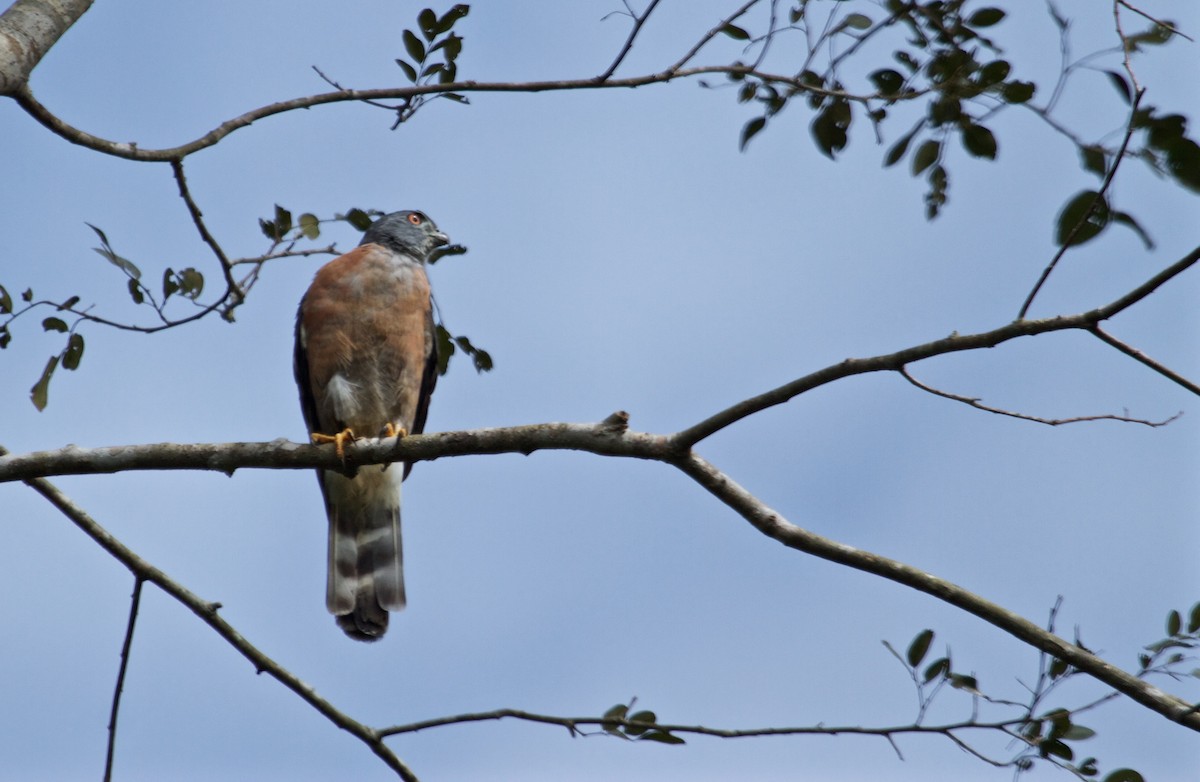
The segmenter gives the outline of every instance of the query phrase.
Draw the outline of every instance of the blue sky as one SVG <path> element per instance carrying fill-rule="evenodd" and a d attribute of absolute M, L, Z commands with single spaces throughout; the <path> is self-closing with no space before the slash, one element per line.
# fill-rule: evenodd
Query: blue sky
<path fill-rule="evenodd" d="M 263 120 L 188 160 L 189 181 L 211 227 L 232 255 L 266 251 L 257 223 L 277 204 L 326 216 L 352 207 L 421 208 L 469 251 L 430 272 L 445 323 L 493 353 L 496 371 L 479 377 L 462 361 L 438 384 L 427 428 L 434 431 L 552 421 L 596 421 L 621 408 L 640 431 L 673 432 L 739 400 L 832 363 L 1008 323 L 1053 252 L 1053 219 L 1064 200 L 1095 181 L 1079 170 L 1071 146 L 1024 111 L 995 119 L 1001 154 L 993 165 L 953 152 L 951 204 L 936 223 L 923 221 L 922 182 L 879 163 L 883 152 L 864 125 L 835 164 L 811 147 L 806 108 L 792 105 L 739 154 L 739 129 L 754 114 L 730 92 L 681 83 L 623 92 L 472 96 L 469 108 L 437 101 L 393 133 L 389 114 L 363 106 L 329 106 Z M 1016 699 L 1036 672 L 1036 654 L 1002 632 L 924 595 L 778 547 L 669 467 L 569 453 L 447 459 L 418 465 L 404 489 L 407 608 L 379 645 L 349 642 L 323 610 L 325 525 L 317 484 L 309 472 L 143 473 L 55 481 L 115 535 L 221 611 L 251 641 L 353 716 L 377 726 L 504 706 L 567 715 L 598 714 L 633 695 L 665 721 L 711 725 L 904 724 L 915 716 L 913 688 L 879 641 L 902 646 L 926 626 L 990 695 Z M 1123 411 L 1144 418 L 1184 417 L 1164 429 L 1106 422 L 1051 428 L 991 415 L 920 392 L 893 374 L 847 379 L 742 422 L 701 445 L 701 453 L 797 525 L 943 576 L 1040 623 L 1061 594 L 1059 625 L 1128 670 L 1141 646 L 1162 636 L 1164 614 L 1200 600 L 1196 480 L 1200 419 L 1195 397 L 1083 334 L 1057 334 L 914 366 L 925 383 L 1048 418 Z M 140 3 L 97 2 L 34 72 L 34 94 L 66 121 L 101 136 L 151 147 L 180 144 L 257 105 L 327 90 L 310 65 L 351 87 L 397 86 L 401 31 L 423 5 L 403 2 Z M 148 338 L 89 327 L 81 370 L 57 375 L 44 413 L 28 404 L 28 389 L 61 340 L 24 321 L 0 361 L 0 443 L 15 453 L 74 444 L 304 439 L 290 367 L 294 308 L 323 258 L 270 264 L 234 326 L 214 319 Z M 8 543 L 0 549 L 1 779 L 95 779 L 103 765 L 105 730 L 132 577 L 25 486 L 1 485 L 0 510 Z M 123 704 L 118 779 L 390 779 L 379 760 L 247 663 L 171 599 L 147 588 Z M 79 293 L 113 316 L 136 317 L 119 273 L 93 252 L 92 222 L 150 276 L 192 264 L 219 278 L 179 199 L 168 167 L 107 158 L 53 137 L 11 103 L 0 103 L 5 156 L 0 215 L 0 285 L 53 298 Z M 885 741 L 853 738 L 690 739 L 683 748 L 568 737 L 560 728 L 508 723 L 443 728 L 390 742 L 424 780 L 1010 779 L 936 738 L 902 738 L 903 763 Z M 481 2 L 462 23 L 461 77 L 481 80 L 575 78 L 602 72 L 628 32 L 613 3 L 583 1 L 517 9 Z M 1196 197 L 1129 165 L 1113 194 L 1157 239 L 1151 253 L 1129 232 L 1116 230 L 1067 255 L 1031 314 L 1073 313 L 1107 302 L 1195 247 Z M 1192 780 L 1200 757 L 1194 733 L 1121 702 L 1079 719 L 1101 734 L 1080 749 L 1161 782 Z M 1195 270 L 1111 323 L 1111 331 L 1193 379 L 1200 376 Z M 661 70 L 728 9 L 711 2 L 665 2 L 621 73 Z M 1195 115 L 1197 46 L 1179 41 L 1136 62 L 1151 104 Z M 1012 16 L 995 32 L 1028 78 L 1051 79 L 1059 52 L 1042 4 L 1010 3 Z M 1115 138 L 1125 111 L 1102 74 L 1081 72 L 1067 89 L 1062 116 L 1089 138 Z M 1079 0 L 1059 4 L 1074 24 L 1077 55 L 1112 44 L 1110 11 Z M 1148 9 L 1200 32 L 1196 7 L 1163 1 Z M 966 718 L 970 701 L 947 692 L 933 719 Z M 1063 688 L 1064 704 L 1104 692 L 1080 680 Z M 325 234 L 348 249 L 359 236 L 343 224 Z M 713 63 L 739 56 L 735 42 L 716 41 Z M 1200 701 L 1195 681 L 1162 685 Z"/>

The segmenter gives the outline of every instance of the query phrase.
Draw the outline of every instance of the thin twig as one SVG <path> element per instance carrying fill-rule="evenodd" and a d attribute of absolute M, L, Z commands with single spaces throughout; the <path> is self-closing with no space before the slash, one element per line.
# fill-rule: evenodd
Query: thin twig
<path fill-rule="evenodd" d="M 703 36 L 675 63 L 665 73 L 675 75 L 680 75 L 684 66 L 698 54 L 701 49 L 728 25 L 748 11 L 761 0 L 748 0 L 746 2 L 712 28 Z"/>
<path fill-rule="evenodd" d="M 615 58 L 609 66 L 601 75 L 597 77 L 597 81 L 602 82 L 606 81 L 612 76 L 628 54 L 643 26 L 661 0 L 651 0 L 641 15 L 633 15 L 633 26 L 625 42 Z"/>
<path fill-rule="evenodd" d="M 244 301 L 244 294 L 234 277 L 232 271 L 232 263 L 206 226 L 202 213 L 192 196 L 185 176 L 182 158 L 176 158 L 169 161 L 178 186 L 179 192 L 202 239 L 212 250 L 218 261 L 227 286 L 226 295 L 222 297 L 221 302 L 232 298 L 233 302 L 231 306 L 236 306 Z"/>
<path fill-rule="evenodd" d="M 918 380 L 911 375 L 905 366 L 898 371 L 904 378 L 916 387 L 934 395 L 963 403 L 976 409 L 1000 415 L 1052 426 L 1057 426 L 1074 423 L 1107 420 L 1139 424 L 1151 427 L 1159 427 L 1168 425 L 1182 416 L 1182 411 L 1160 421 L 1133 418 L 1125 415 L 1103 414 L 1054 419 L 1045 418 L 989 406 L 982 403 L 980 398 L 968 397 L 937 389 Z"/>
<path fill-rule="evenodd" d="M 1178 36 L 1182 37 L 1191 42 L 1195 43 L 1195 39 L 1182 32 L 1173 24 L 1169 22 L 1161 20 L 1132 5 L 1126 0 L 1116 0 L 1120 5 Z"/>
<path fill-rule="evenodd" d="M 1122 143 L 1100 187 L 1088 208 L 1063 240 L 1060 247 L 1044 270 L 1022 305 L 1017 316 L 1017 320 L 1024 320 L 1035 298 L 1061 259 L 1072 245 L 1073 240 L 1086 223 L 1092 212 L 1101 201 L 1108 190 L 1123 159 L 1135 129 L 1135 121 L 1139 104 L 1145 91 L 1139 88 L 1134 96 L 1130 112 L 1130 116 Z"/>
<path fill-rule="evenodd" d="M 130 611 L 125 635 L 120 655 L 120 665 L 113 695 L 108 728 L 109 735 L 107 745 L 105 769 L 103 778 L 105 782 L 111 782 L 115 751 L 117 723 L 120 703 L 127 671 L 136 621 L 139 610 L 143 579 L 135 576 L 134 588 L 131 597 Z"/>
<path fill-rule="evenodd" d="M 1195 394 L 1200 395 L 1200 385 L 1186 378 L 1138 350 L 1107 333 L 1098 324 L 1088 329 L 1092 334 L 1106 343 Z"/>

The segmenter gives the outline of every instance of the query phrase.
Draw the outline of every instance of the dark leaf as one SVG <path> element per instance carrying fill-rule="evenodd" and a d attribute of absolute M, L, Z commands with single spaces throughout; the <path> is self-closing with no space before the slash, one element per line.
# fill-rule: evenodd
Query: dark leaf
<path fill-rule="evenodd" d="M 989 7 L 976 10 L 967 20 L 968 25 L 975 27 L 985 27 L 992 26 L 1000 22 L 1007 14 L 999 8 Z"/>
<path fill-rule="evenodd" d="M 922 661 L 927 653 L 934 636 L 934 631 L 930 629 L 925 629 L 916 635 L 907 650 L 906 655 L 906 659 L 910 667 L 916 668 Z"/>
<path fill-rule="evenodd" d="M 61 319 L 57 317 L 48 317 L 43 320 L 42 325 L 45 332 L 54 331 L 64 333 L 68 331 L 69 329 L 68 325 Z"/>
<path fill-rule="evenodd" d="M 1173 610 L 1168 613 L 1166 624 L 1167 636 L 1174 636 L 1179 635 L 1182 628 L 1182 617 L 1178 611 Z"/>
<path fill-rule="evenodd" d="M 194 301 L 201 295 L 204 287 L 204 279 L 203 274 L 194 268 L 189 267 L 180 271 L 177 276 L 179 283 L 179 289 L 180 293 Z"/>
<path fill-rule="evenodd" d="M 415 68 L 405 61 L 397 58 L 395 61 L 404 73 L 406 77 L 410 82 L 415 83 L 418 77 Z"/>
<path fill-rule="evenodd" d="M 1064 207 L 1058 216 L 1055 240 L 1056 244 L 1063 245 L 1067 244 L 1069 239 L 1072 246 L 1083 244 L 1096 236 L 1108 225 L 1110 218 L 1107 202 L 1101 194 L 1092 190 L 1085 190 L 1073 197 Z"/>
<path fill-rule="evenodd" d="M 613 734 L 620 734 L 620 725 L 616 722 L 609 722 L 606 720 L 625 720 L 628 710 L 628 706 L 624 704 L 617 704 L 610 708 L 604 713 L 603 718 L 607 722 L 602 722 L 602 728 L 606 731 Z"/>
<path fill-rule="evenodd" d="M 1132 215 L 1122 211 L 1113 211 L 1111 216 L 1114 223 L 1121 224 L 1133 230 L 1142 241 L 1147 250 L 1154 250 L 1155 244 L 1148 233 Z"/>
<path fill-rule="evenodd" d="M 438 19 L 433 10 L 429 8 L 424 8 L 418 15 L 417 22 L 422 31 L 423 35 L 427 41 L 432 41 L 437 33 L 436 28 Z"/>
<path fill-rule="evenodd" d="M 7 314 L 13 312 L 13 302 L 11 296 L 4 287 L 0 284 L 0 314 Z"/>
<path fill-rule="evenodd" d="M 1098 773 L 1098 769 L 1095 757 L 1089 757 L 1080 762 L 1077 766 L 1079 772 L 1087 776 L 1093 776 Z"/>
<path fill-rule="evenodd" d="M 884 95 L 890 95 L 898 93 L 904 85 L 904 78 L 898 71 L 889 68 L 885 68 L 874 71 L 869 77 L 872 82 L 880 93 Z"/>
<path fill-rule="evenodd" d="M 629 716 L 627 721 L 634 722 L 647 723 L 647 725 L 633 725 L 625 726 L 625 734 L 632 736 L 636 736 L 641 735 L 651 729 L 650 726 L 656 722 L 656 715 L 651 711 L 639 711 Z"/>
<path fill-rule="evenodd" d="M 364 210 L 357 208 L 352 208 L 345 216 L 346 221 L 358 230 L 363 231 L 367 230 L 373 222 L 371 218 Z"/>
<path fill-rule="evenodd" d="M 1084 169 L 1100 177 L 1104 177 L 1107 172 L 1107 159 L 1103 148 L 1097 145 L 1088 145 L 1080 148 L 1080 152 L 1082 160 L 1082 165 Z"/>
<path fill-rule="evenodd" d="M 469 104 L 469 100 L 466 96 L 456 93 L 446 92 L 448 93 L 442 93 L 439 97 L 451 100 L 461 104 Z"/>
<path fill-rule="evenodd" d="M 750 34 L 744 29 L 731 23 L 727 23 L 722 27 L 721 32 L 736 40 L 750 40 Z"/>
<path fill-rule="evenodd" d="M 1104 71 L 1120 95 L 1127 104 L 1132 105 L 1133 93 L 1131 88 L 1123 75 L 1115 71 L 1110 70 Z"/>
<path fill-rule="evenodd" d="M 1170 144 L 1166 150 L 1167 154 L 1167 168 L 1170 174 L 1179 182 L 1194 192 L 1200 192 L 1200 145 L 1188 138 L 1180 138 Z"/>
<path fill-rule="evenodd" d="M 747 145 L 752 138 L 765 127 L 766 122 L 766 118 L 760 116 L 752 119 L 746 123 L 742 130 L 739 146 L 739 150 L 744 152 Z"/>
<path fill-rule="evenodd" d="M 847 130 L 851 123 L 852 115 L 849 104 L 845 101 L 840 99 L 832 102 L 818 113 L 811 124 L 811 131 L 819 150 L 832 159 L 836 153 L 844 149 L 848 142 Z"/>
<path fill-rule="evenodd" d="M 968 692 L 975 693 L 979 693 L 977 679 L 973 676 L 950 673 L 947 678 L 951 686 L 956 689 L 964 690 Z"/>
<path fill-rule="evenodd" d="M 130 294 L 131 298 L 135 304 L 140 304 L 144 303 L 144 294 L 141 286 L 136 279 L 131 278 L 128 281 L 127 287 Z"/>
<path fill-rule="evenodd" d="M 469 5 L 465 4 L 457 4 L 440 17 L 435 28 L 435 33 L 442 34 L 450 30 L 457 21 L 469 14 Z"/>
<path fill-rule="evenodd" d="M 180 289 L 174 271 L 169 267 L 164 270 L 163 279 L 163 298 L 164 302 L 172 295 Z"/>
<path fill-rule="evenodd" d="M 421 70 L 423 71 L 419 74 L 419 78 L 424 78 L 439 73 L 446 67 L 445 63 L 434 63 Z"/>
<path fill-rule="evenodd" d="M 452 34 L 442 42 L 445 57 L 448 63 L 453 63 L 461 52 L 462 46 L 462 37 Z"/>
<path fill-rule="evenodd" d="M 653 730 L 641 735 L 641 740 L 653 741 L 666 744 L 675 745 L 685 744 L 685 739 L 660 730 Z"/>
<path fill-rule="evenodd" d="M 39 379 L 31 389 L 31 399 L 36 409 L 40 411 L 44 410 L 48 402 L 48 390 L 51 377 L 58 365 L 60 357 L 57 354 L 49 359 Z"/>
<path fill-rule="evenodd" d="M 11 341 L 11 334 L 6 324 L 0 324 L 0 349 L 5 349 Z"/>
<path fill-rule="evenodd" d="M 57 306 L 58 311 L 68 310 L 74 307 L 80 300 L 81 296 L 72 296 Z"/>
<path fill-rule="evenodd" d="M 890 148 L 885 157 L 884 162 L 884 167 L 890 167 L 899 161 L 905 153 L 911 141 L 915 136 L 919 128 L 917 128 L 912 131 L 901 138 Z"/>
<path fill-rule="evenodd" d="M 406 29 L 403 33 L 402 37 L 405 48 L 409 56 L 414 62 L 419 64 L 424 61 L 426 55 L 425 46 L 415 34 Z"/>
<path fill-rule="evenodd" d="M 1051 679 L 1057 679 L 1067 673 L 1069 666 L 1066 662 L 1058 658 L 1053 658 L 1049 667 L 1048 672 Z"/>
<path fill-rule="evenodd" d="M 70 334 L 67 346 L 62 356 L 62 365 L 64 369 L 71 370 L 77 369 L 81 361 L 84 350 L 84 339 L 82 335 L 78 333 Z"/>
<path fill-rule="evenodd" d="M 940 154 L 941 148 L 940 142 L 936 140 L 930 139 L 921 144 L 914 155 L 911 166 L 913 177 L 920 174 L 937 160 Z"/>
<path fill-rule="evenodd" d="M 292 217 L 292 213 L 288 210 L 276 204 L 275 207 L 275 224 L 279 239 L 283 239 L 286 234 L 290 232 L 293 226 Z"/>
<path fill-rule="evenodd" d="M 1029 101 L 1035 93 L 1036 89 L 1036 85 L 1031 82 L 1019 81 L 1012 81 L 1004 84 L 1001 90 L 1001 95 L 1006 102 L 1012 104 L 1021 104 Z"/>
<path fill-rule="evenodd" d="M 437 348 L 438 365 L 437 370 L 439 375 L 445 375 L 448 369 L 450 359 L 455 351 L 455 345 L 448 331 L 439 323 L 435 329 Z"/>
<path fill-rule="evenodd" d="M 281 236 L 274 222 L 260 218 L 259 221 L 260 228 L 262 232 L 266 237 L 274 242 L 280 241 Z"/>
<path fill-rule="evenodd" d="M 984 126 L 976 124 L 970 124 L 962 130 L 962 142 L 968 153 L 975 157 L 995 159 L 997 152 L 997 142 L 992 132 Z"/>
<path fill-rule="evenodd" d="M 22 300 L 27 303 L 32 301 L 34 295 L 31 288 L 27 288 L 21 295 Z"/>
<path fill-rule="evenodd" d="M 1068 745 L 1057 739 L 1050 739 L 1042 742 L 1039 746 L 1039 754 L 1043 757 L 1047 757 L 1051 755 L 1058 757 L 1064 760 L 1069 761 L 1073 759 L 1073 752 Z"/>
<path fill-rule="evenodd" d="M 1122 768 L 1113 771 L 1106 775 L 1103 782 L 1145 782 L 1144 777 L 1134 769 Z"/>
<path fill-rule="evenodd" d="M 988 88 L 1005 80 L 1011 71 L 1011 64 L 1004 60 L 995 60 L 982 67 L 978 72 L 977 80 L 980 85 Z"/>
<path fill-rule="evenodd" d="M 926 684 L 937 678 L 948 673 L 950 669 L 950 660 L 945 657 L 936 660 L 927 667 L 924 673 L 923 680 Z"/>
<path fill-rule="evenodd" d="M 1189 633 L 1195 633 L 1200 630 L 1200 603 L 1196 603 L 1192 608 L 1189 614 L 1187 629 Z"/>

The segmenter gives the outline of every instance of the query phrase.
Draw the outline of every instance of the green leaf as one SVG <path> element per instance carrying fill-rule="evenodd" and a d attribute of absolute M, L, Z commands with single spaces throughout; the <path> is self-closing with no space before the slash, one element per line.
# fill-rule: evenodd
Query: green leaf
<path fill-rule="evenodd" d="M 27 303 L 32 301 L 34 294 L 31 288 L 27 288 L 21 295 L 22 300 Z"/>
<path fill-rule="evenodd" d="M 415 68 L 404 60 L 397 58 L 395 61 L 397 65 L 401 68 L 409 82 L 415 83 L 418 77 Z"/>
<path fill-rule="evenodd" d="M 1179 138 L 1174 141 L 1166 148 L 1167 156 L 1166 160 L 1168 172 L 1181 184 L 1195 192 L 1200 192 L 1200 145 L 1188 138 Z"/>
<path fill-rule="evenodd" d="M 5 349 L 11 341 L 11 333 L 6 324 L 0 324 L 0 349 Z"/>
<path fill-rule="evenodd" d="M 4 287 L 5 286 L 0 285 L 0 314 L 7 314 L 13 312 L 13 302 L 11 296 Z"/>
<path fill-rule="evenodd" d="M 79 302 L 81 297 L 76 295 L 77 296 L 72 296 L 57 306 L 58 311 L 70 310 L 72 308 Z"/>
<path fill-rule="evenodd" d="M 1166 624 L 1167 636 L 1174 636 L 1179 635 L 1182 628 L 1182 617 L 1178 611 L 1173 610 L 1168 613 Z"/>
<path fill-rule="evenodd" d="M 812 123 L 810 129 L 819 150 L 832 159 L 836 153 L 844 149 L 848 142 L 848 136 L 847 132 L 852 120 L 852 113 L 849 105 L 845 100 L 836 99 L 817 114 Z"/>
<path fill-rule="evenodd" d="M 1006 15 L 1005 11 L 998 8 L 991 7 L 987 7 L 976 10 L 967 20 L 968 25 L 975 27 L 987 27 L 992 26 L 1000 22 Z"/>
<path fill-rule="evenodd" d="M 305 213 L 300 215 L 298 222 L 302 235 L 311 240 L 319 239 L 320 233 L 319 221 L 316 216 L 310 213 Z"/>
<path fill-rule="evenodd" d="M 175 272 L 169 267 L 164 270 L 162 287 L 163 291 L 163 297 L 164 303 L 172 295 L 179 290 L 179 286 L 176 280 Z"/>
<path fill-rule="evenodd" d="M 42 324 L 44 331 L 55 331 L 63 333 L 67 332 L 69 328 L 63 320 L 57 317 L 48 317 L 43 320 Z"/>
<path fill-rule="evenodd" d="M 1133 92 L 1124 76 L 1118 72 L 1111 70 L 1107 70 L 1106 73 L 1114 87 L 1122 98 L 1128 105 L 1132 105 L 1133 96 Z"/>
<path fill-rule="evenodd" d="M 177 275 L 180 293 L 190 299 L 194 301 L 201 295 L 204 287 L 204 279 L 203 274 L 194 268 L 189 267 L 180 271 Z"/>
<path fill-rule="evenodd" d="M 425 46 L 412 31 L 405 29 L 402 35 L 403 42 L 406 50 L 411 59 L 418 64 L 424 61 L 426 54 Z"/>
<path fill-rule="evenodd" d="M 742 130 L 739 146 L 739 150 L 744 152 L 750 140 L 765 127 L 766 121 L 765 117 L 760 116 L 752 119 L 746 123 Z"/>
<path fill-rule="evenodd" d="M 134 303 L 139 305 L 144 303 L 144 294 L 142 288 L 137 279 L 131 278 L 128 281 L 127 288 Z"/>
<path fill-rule="evenodd" d="M 977 693 L 979 692 L 977 679 L 973 676 L 950 673 L 947 678 L 951 686 L 956 689 L 964 690 L 968 692 Z"/>
<path fill-rule="evenodd" d="M 437 350 L 437 369 L 439 376 L 445 375 L 448 369 L 450 359 L 455 351 L 455 346 L 451 336 L 448 331 L 441 324 L 437 324 L 435 331 Z"/>
<path fill-rule="evenodd" d="M 978 70 L 977 80 L 980 85 L 988 88 L 1005 80 L 1011 71 L 1011 67 L 1010 63 L 1004 60 L 995 60 L 985 65 Z"/>
<path fill-rule="evenodd" d="M 838 27 L 839 30 L 848 28 L 852 29 L 863 30 L 869 29 L 873 23 L 870 17 L 860 13 L 851 13 L 844 18 Z"/>
<path fill-rule="evenodd" d="M 920 174 L 937 160 L 940 154 L 941 148 L 941 144 L 938 140 L 928 139 L 919 146 L 913 158 L 911 166 L 912 170 L 912 175 L 916 176 Z"/>
<path fill-rule="evenodd" d="M 31 389 L 31 399 L 35 407 L 39 411 L 44 410 L 48 402 L 48 390 L 51 377 L 58 365 L 60 357 L 57 354 L 49 359 L 40 378 Z"/>
<path fill-rule="evenodd" d="M 121 269 L 126 275 L 135 280 L 140 278 L 141 272 L 139 268 L 133 263 L 127 259 L 115 253 L 109 245 L 105 244 L 102 248 L 91 248 L 114 265 Z"/>
<path fill-rule="evenodd" d="M 934 631 L 931 629 L 924 629 L 914 637 L 907 650 L 906 657 L 908 663 L 911 667 L 916 668 L 921 663 L 928 651 L 930 645 L 934 637 Z"/>
<path fill-rule="evenodd" d="M 997 142 L 992 132 L 984 126 L 976 124 L 972 124 L 965 127 L 962 131 L 962 142 L 968 153 L 975 157 L 995 159 L 997 152 Z"/>
<path fill-rule="evenodd" d="M 1095 736 L 1095 731 L 1084 726 L 1072 724 L 1063 734 L 1062 737 L 1064 740 L 1077 741 L 1087 740 Z"/>
<path fill-rule="evenodd" d="M 1104 778 L 1103 782 L 1145 782 L 1144 777 L 1134 769 L 1122 768 L 1111 772 Z"/>
<path fill-rule="evenodd" d="M 636 725 L 625 726 L 625 734 L 633 736 L 640 736 L 653 728 L 649 726 L 655 724 L 657 720 L 655 713 L 647 710 L 643 710 L 630 715 L 627 719 L 631 722 L 635 722 L 648 723 L 644 726 Z"/>
<path fill-rule="evenodd" d="M 1076 246 L 1085 243 L 1095 237 L 1109 224 L 1110 216 L 1107 201 L 1101 194 L 1093 190 L 1083 190 L 1069 201 L 1058 215 L 1055 243 L 1059 245 L 1066 245 L 1070 238 L 1070 246 Z"/>
<path fill-rule="evenodd" d="M 1195 633 L 1200 630 L 1200 603 L 1196 603 L 1192 608 L 1189 614 L 1187 629 L 1189 633 Z"/>
<path fill-rule="evenodd" d="M 721 28 L 721 32 L 736 40 L 749 40 L 751 36 L 746 30 L 731 23 L 727 23 Z"/>
<path fill-rule="evenodd" d="M 625 720 L 628 710 L 628 706 L 624 704 L 616 704 L 605 712 L 603 716 L 602 728 L 611 734 L 618 735 L 623 735 L 621 731 L 621 725 L 617 722 L 609 722 L 609 720 Z"/>
<path fill-rule="evenodd" d="M 439 97 L 446 99 L 448 99 L 461 104 L 469 104 L 469 99 L 465 96 L 460 94 L 447 92 L 448 93 L 442 93 Z"/>
<path fill-rule="evenodd" d="M 72 371 L 78 368 L 84 351 L 84 339 L 82 335 L 78 333 L 72 333 L 69 338 L 67 346 L 62 355 L 62 364 L 63 368 Z"/>
<path fill-rule="evenodd" d="M 1061 677 L 1068 672 L 1069 666 L 1065 661 L 1058 658 L 1053 658 L 1048 669 L 1048 673 L 1051 679 L 1056 679 Z"/>

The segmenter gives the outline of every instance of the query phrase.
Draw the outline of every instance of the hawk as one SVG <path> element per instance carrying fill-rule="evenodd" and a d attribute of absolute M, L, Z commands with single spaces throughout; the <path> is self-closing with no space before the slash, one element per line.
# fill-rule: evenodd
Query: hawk
<path fill-rule="evenodd" d="M 314 442 L 335 442 L 340 455 L 345 441 L 358 436 L 401 436 L 422 433 L 437 375 L 437 355 L 430 284 L 424 266 L 432 251 L 450 241 L 425 214 L 416 210 L 387 214 L 368 227 L 358 247 L 321 267 L 303 298 L 297 316 L 294 367 L 304 418 Z M 400 486 L 412 467 L 407 462 L 401 467 L 363 466 L 353 478 L 328 469 L 316 472 L 329 523 L 326 607 L 346 634 L 359 641 L 374 641 L 385 635 L 389 612 L 405 608 L 400 527 Z"/>

